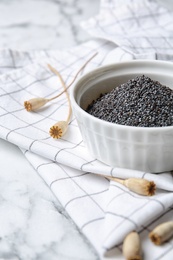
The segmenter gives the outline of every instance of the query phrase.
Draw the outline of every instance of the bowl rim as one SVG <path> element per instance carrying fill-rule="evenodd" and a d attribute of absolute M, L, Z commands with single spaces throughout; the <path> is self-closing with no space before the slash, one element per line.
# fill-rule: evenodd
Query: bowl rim
<path fill-rule="evenodd" d="M 132 64 L 144 65 L 148 64 L 153 65 L 165 65 L 173 69 L 173 63 L 169 61 L 155 60 L 145 60 L 139 59 L 141 60 L 122 61 L 100 66 L 87 72 L 81 76 L 76 81 L 72 86 L 70 90 L 70 97 L 72 105 L 72 109 L 73 107 L 77 110 L 84 116 L 95 123 L 101 123 L 103 126 L 117 128 L 121 130 L 129 129 L 132 131 L 142 131 L 144 130 L 148 132 L 160 131 L 164 131 L 173 130 L 173 124 L 172 126 L 158 127 L 139 127 L 135 126 L 123 125 L 111 122 L 106 121 L 102 119 L 100 119 L 88 113 L 83 109 L 80 106 L 77 102 L 75 96 L 75 92 L 77 88 L 81 83 L 85 82 L 90 75 L 94 73 L 98 73 L 102 71 L 103 70 L 108 71 L 112 67 L 116 67 L 124 65 L 128 66 Z"/>

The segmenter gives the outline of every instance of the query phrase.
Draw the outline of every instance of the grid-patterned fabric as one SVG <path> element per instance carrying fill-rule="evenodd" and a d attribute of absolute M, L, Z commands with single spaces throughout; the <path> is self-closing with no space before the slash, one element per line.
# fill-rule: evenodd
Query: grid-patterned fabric
<path fill-rule="evenodd" d="M 155 246 L 148 240 L 148 234 L 158 223 L 169 220 L 173 220 L 173 177 L 172 173 L 153 174 L 108 167 L 91 157 L 85 149 L 75 118 L 71 119 L 67 134 L 60 140 L 53 140 L 49 135 L 49 127 L 60 120 L 66 118 L 68 108 L 66 99 L 64 95 L 44 108 L 36 112 L 28 113 L 23 107 L 23 101 L 37 96 L 50 97 L 62 91 L 61 87 L 56 76 L 48 70 L 47 63 L 51 64 L 59 70 L 68 85 L 75 73 L 92 54 L 99 50 L 98 56 L 92 60 L 83 73 L 103 64 L 119 60 L 133 59 L 133 56 L 111 43 L 103 40 L 91 41 L 67 51 L 41 52 L 21 52 L 6 50 L 0 52 L 1 75 L 0 80 L 0 136 L 22 148 L 25 155 L 56 196 L 81 231 L 89 240 L 96 249 L 100 257 L 110 254 L 116 259 L 123 259 L 121 252 L 121 244 L 123 239 L 128 232 L 135 229 L 139 232 L 142 242 L 144 258 L 148 260 L 165 259 L 170 260 L 173 253 L 173 239 L 160 247 Z M 123 178 L 138 177 L 154 180 L 159 189 L 155 196 L 149 197 L 140 196 L 128 191 L 125 187 L 114 182 L 110 182 L 106 179 L 93 173 L 106 174 Z"/>
<path fill-rule="evenodd" d="M 121 243 L 125 235 L 131 230 L 137 229 L 143 239 L 144 243 L 147 247 L 151 247 L 152 251 L 156 248 L 147 240 L 147 234 L 154 225 L 154 220 L 158 221 L 160 215 L 162 219 L 171 219 L 173 194 L 172 192 L 160 190 L 156 195 L 150 198 L 137 195 L 130 192 L 124 187 L 114 182 L 110 182 L 104 178 L 93 174 L 92 171 L 125 178 L 132 177 L 140 177 L 154 180 L 161 189 L 173 190 L 172 173 L 153 174 L 121 169 L 113 169 L 102 164 L 90 157 L 85 150 L 77 125 L 73 117 L 67 135 L 61 140 L 55 141 L 50 138 L 48 132 L 49 126 L 57 121 L 66 114 L 67 107 L 66 100 L 64 96 L 59 99 L 51 106 L 37 112 L 31 113 L 26 112 L 23 107 L 23 100 L 37 95 L 47 96 L 57 92 L 58 86 L 58 80 L 46 67 L 47 62 L 55 65 L 61 72 L 66 81 L 72 77 L 70 73 L 74 73 L 73 68 L 78 69 L 85 59 L 97 50 L 99 50 L 99 55 L 96 59 L 92 61 L 88 67 L 93 68 L 109 60 L 110 53 L 117 52 L 122 57 L 127 57 L 121 55 L 123 51 L 118 48 L 114 49 L 112 44 L 104 41 L 98 41 L 96 42 L 89 42 L 70 51 L 50 54 L 51 59 L 45 60 L 45 56 L 44 52 L 37 53 L 37 57 L 32 53 L 21 53 L 16 56 L 17 52 L 9 51 L 1 52 L 2 65 L 3 63 L 3 54 L 6 64 L 3 69 L 7 72 L 0 79 L 1 82 L 0 87 L 1 95 L 0 99 L 1 109 L 0 126 L 1 124 L 1 136 L 21 147 L 25 148 L 24 153 L 28 159 L 56 196 L 79 228 L 88 238 L 101 255 L 112 249 L 118 260 L 121 259 Z M 160 250 L 156 251 L 156 256 L 172 250 L 172 245 L 170 241 Z M 15 69 L 14 64 L 23 64 L 28 65 L 20 69 L 9 71 L 11 68 Z M 28 64 L 38 59 L 44 59 L 44 62 L 30 65 Z M 158 259 L 156 258 L 151 258 L 149 254 L 146 259 Z M 150 252 L 144 248 L 145 255 Z M 76 55 L 81 52 L 83 56 Z M 85 48 L 85 53 L 80 51 Z M 28 55 L 33 58 L 29 60 Z M 78 150 L 74 150 L 77 146 Z"/>
<path fill-rule="evenodd" d="M 173 26 L 173 11 L 168 10 L 163 7 L 159 5 L 153 0 L 143 0 L 139 1 L 133 0 L 120 1 L 122 0 L 113 1 L 103 0 L 101 5 L 102 7 L 99 14 L 95 17 L 91 18 L 87 21 L 82 23 L 83 28 L 89 33 L 94 36 L 100 38 L 106 39 L 111 41 L 115 43 L 128 52 L 132 54 L 137 57 L 144 53 L 148 53 L 149 54 L 153 53 L 162 57 L 166 58 L 165 53 L 172 57 L 173 53 L 173 40 L 172 36 Z"/>

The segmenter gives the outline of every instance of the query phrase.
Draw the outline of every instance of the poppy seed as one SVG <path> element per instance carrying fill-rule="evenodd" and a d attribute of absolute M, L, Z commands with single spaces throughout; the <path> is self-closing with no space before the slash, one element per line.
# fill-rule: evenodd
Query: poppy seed
<path fill-rule="evenodd" d="M 160 127 L 169 126 L 173 125 L 173 90 L 150 78 L 144 75 L 135 78 L 127 81 L 128 82 L 120 85 L 121 86 L 116 87 L 110 92 L 102 95 L 96 100 L 91 103 L 88 107 L 86 111 L 90 114 L 100 119 L 110 122 L 123 125 L 143 127 Z"/>

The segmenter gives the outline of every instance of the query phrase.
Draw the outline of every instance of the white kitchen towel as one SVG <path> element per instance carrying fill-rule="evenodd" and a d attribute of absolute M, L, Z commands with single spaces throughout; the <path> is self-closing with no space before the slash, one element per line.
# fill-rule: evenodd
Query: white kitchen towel
<path fill-rule="evenodd" d="M 168 242 L 161 247 L 157 247 L 152 244 L 148 237 L 149 232 L 157 225 L 165 221 L 173 220 L 173 192 L 157 191 L 156 195 L 150 197 L 140 196 L 131 192 L 121 185 L 114 182 L 110 182 L 106 179 L 93 173 L 79 171 L 46 159 L 26 151 L 25 154 L 27 158 L 53 192 L 80 230 L 89 240 L 99 254 L 102 260 L 104 255 L 107 260 L 111 255 L 115 259 L 119 260 L 124 259 L 121 250 L 121 244 L 124 238 L 130 231 L 135 230 L 139 232 L 141 238 L 144 255 L 144 259 L 149 260 L 160 259 L 164 254 L 165 259 L 170 260 L 170 254 L 173 253 L 173 241 Z"/>
<path fill-rule="evenodd" d="M 129 231 L 136 229 L 143 238 L 144 247 L 144 251 L 148 259 L 156 259 L 148 253 L 156 249 L 147 238 L 147 234 L 158 221 L 168 220 L 172 219 L 172 206 L 173 192 L 168 192 L 173 190 L 173 181 L 172 173 L 153 174 L 136 171 L 115 168 L 113 169 L 99 162 L 90 163 L 89 160 L 85 165 L 86 169 L 80 170 L 81 166 L 78 162 L 82 159 L 77 157 L 83 155 L 83 159 L 90 157 L 82 143 L 81 136 L 74 118 L 72 119 L 71 123 L 75 130 L 74 132 L 69 128 L 66 136 L 61 140 L 54 140 L 49 137 L 48 131 L 51 123 L 58 121 L 60 117 L 66 116 L 67 109 L 66 100 L 64 96 L 52 103 L 53 109 L 49 106 L 36 112 L 28 113 L 23 107 L 23 102 L 26 97 L 31 97 L 39 95 L 45 96 L 57 93 L 57 89 L 60 88 L 57 77 L 48 71 L 47 66 L 47 62 L 54 64 L 61 72 L 65 80 L 72 77 L 70 73 L 74 74 L 73 65 L 76 71 L 85 61 L 82 55 L 80 60 L 76 53 L 81 53 L 82 48 L 87 50 L 85 59 L 97 50 L 99 50 L 99 56 L 88 65 L 88 69 L 109 62 L 112 57 L 111 53 L 116 53 L 125 58 L 129 55 L 123 55 L 121 50 L 108 42 L 102 41 L 92 41 L 75 48 L 73 51 L 68 51 L 53 53 L 51 59 L 47 60 L 46 56 L 44 52 L 37 52 L 37 57 L 31 52 L 20 53 L 16 51 L 10 51 L 6 50 L 1 52 L 1 64 L 5 64 L 3 69 L 4 73 L 0 78 L 0 92 L 1 90 L 0 105 L 1 110 L 0 121 L 1 129 L 0 133 L 2 138 L 9 137 L 5 139 L 10 141 L 21 147 L 25 148 L 24 153 L 27 158 L 31 163 L 53 192 L 82 232 L 87 237 L 98 252 L 101 258 L 110 251 L 117 259 L 121 259 L 121 244 L 124 237 Z M 124 187 L 114 182 L 110 182 L 106 179 L 97 175 L 94 175 L 92 169 L 98 173 L 110 174 L 121 178 L 136 177 L 146 178 L 150 180 L 155 180 L 156 186 L 169 191 L 158 190 L 155 196 L 151 197 L 143 197 L 130 192 Z M 165 254 L 169 254 L 172 247 L 172 243 L 168 243 L 161 249 L 156 250 L 155 256 Z M 56 162 L 54 159 L 55 155 L 51 150 L 52 145 L 55 152 L 61 153 L 65 149 L 71 153 L 64 153 Z M 72 148 L 81 145 L 80 154 L 74 153 Z M 30 151 L 33 143 L 39 142 L 37 149 Z M 24 68 L 14 69 L 20 64 L 25 64 Z M 77 163 L 70 159 L 70 156 L 75 156 Z M 43 60 L 43 62 L 37 63 L 32 63 L 39 60 Z M 61 67 L 64 59 L 66 66 Z M 56 114 L 56 109 L 63 111 Z M 28 60 L 28 56 L 33 57 Z M 69 74 L 65 72 L 69 69 Z M 89 159 L 93 162 L 94 158 Z M 61 144 L 61 150 L 58 149 Z"/>
<path fill-rule="evenodd" d="M 146 56 L 144 55 L 155 55 L 160 59 L 172 59 L 173 55 L 173 42 L 172 38 L 173 26 L 173 12 L 171 9 L 167 10 L 164 6 L 159 5 L 156 0 L 127 0 L 123 1 L 119 0 L 101 0 L 101 6 L 100 13 L 96 16 L 82 23 L 82 27 L 89 33 L 93 36 L 111 41 L 115 43 L 125 50 L 130 53 L 136 58 L 141 58 Z"/>
<path fill-rule="evenodd" d="M 142 177 L 145 173 L 125 169 L 113 168 L 100 162 L 89 154 L 83 143 L 82 138 L 76 120 L 72 117 L 66 134 L 59 140 L 55 140 L 49 136 L 49 128 L 58 121 L 64 120 L 67 116 L 68 110 L 68 104 L 65 93 L 47 106 L 35 112 L 27 112 L 24 108 L 23 101 L 36 97 L 50 97 L 59 93 L 63 90 L 57 76 L 49 70 L 47 64 L 50 63 L 59 70 L 65 80 L 67 85 L 71 82 L 75 73 L 90 56 L 97 51 L 100 53 L 86 66 L 85 72 L 104 63 L 104 60 L 107 59 L 114 46 L 110 42 L 100 41 L 95 42 L 91 41 L 73 49 L 59 53 L 53 53 L 54 59 L 46 59 L 41 51 L 40 56 L 44 61 L 33 63 L 20 69 L 13 70 L 8 73 L 3 74 L 0 79 L 1 92 L 0 103 L 0 133 L 2 138 L 32 152 L 57 162 L 79 170 L 112 176 L 126 178 L 134 176 L 138 177 Z M 173 191 L 173 183 L 169 182 L 172 177 L 171 173 L 154 174 L 146 173 L 145 178 L 154 180 L 158 188 L 164 189 L 169 191 Z M 9 51 L 9 60 L 6 56 L 6 61 L 12 61 L 17 68 L 21 56 L 23 64 L 29 63 L 28 54 L 24 53 L 17 56 L 15 52 Z M 31 61 L 36 60 L 33 53 L 30 53 Z M 36 56 L 39 57 L 39 52 Z M 15 62 L 15 55 L 17 57 Z"/>
<path fill-rule="evenodd" d="M 173 220 L 173 212 L 172 208 L 173 194 L 173 180 L 172 173 L 153 174 L 123 169 L 112 168 L 99 162 L 88 153 L 82 142 L 82 139 L 74 117 L 72 118 L 67 134 L 60 140 L 53 140 L 49 135 L 49 127 L 66 116 L 68 110 L 65 95 L 63 95 L 58 99 L 39 111 L 30 113 L 26 112 L 23 106 L 23 101 L 38 96 L 49 97 L 56 94 L 61 91 L 61 87 L 56 76 L 49 71 L 47 67 L 47 63 L 51 64 L 59 70 L 68 85 L 75 73 L 84 62 L 94 53 L 98 50 L 99 54 L 90 63 L 83 73 L 103 64 L 120 60 L 133 59 L 133 55 L 125 52 L 121 48 L 117 48 L 110 42 L 102 40 L 91 41 L 67 51 L 41 52 L 20 52 L 9 50 L 5 50 L 0 52 L 1 62 L 1 73 L 5 73 L 0 78 L 0 136 L 24 149 L 24 153 L 33 166 L 44 180 L 57 197 L 83 234 L 85 234 L 92 244 L 97 250 L 101 258 L 109 252 L 113 253 L 115 259 L 123 259 L 121 255 L 121 244 L 124 237 L 129 231 L 136 229 L 140 234 L 143 244 L 144 257 L 148 260 L 153 259 L 170 259 L 173 247 L 172 240 L 159 248 L 153 245 L 147 237 L 149 232 L 156 224 L 166 220 Z M 95 174 L 92 172 L 116 176 L 126 178 L 131 177 L 140 177 L 154 180 L 159 189 L 155 196 L 149 197 L 140 196 L 128 191 L 126 188 L 114 182 L 110 182 L 106 179 Z"/>

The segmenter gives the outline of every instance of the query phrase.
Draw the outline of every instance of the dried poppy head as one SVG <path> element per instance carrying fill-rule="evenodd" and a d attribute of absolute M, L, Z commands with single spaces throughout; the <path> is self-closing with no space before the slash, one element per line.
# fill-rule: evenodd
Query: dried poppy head
<path fill-rule="evenodd" d="M 140 238 L 137 232 L 136 231 L 132 231 L 126 236 L 123 242 L 123 254 L 126 260 L 142 260 L 142 256 L 141 245 Z"/>
<path fill-rule="evenodd" d="M 151 196 L 155 194 L 156 187 L 155 182 L 144 179 L 136 178 L 130 178 L 125 180 L 114 177 L 104 176 L 109 179 L 117 182 L 120 183 L 125 186 L 131 191 L 144 196 Z"/>
<path fill-rule="evenodd" d="M 68 122 L 66 121 L 60 121 L 58 122 L 50 128 L 49 132 L 51 137 L 56 138 L 54 139 L 58 139 L 60 138 L 64 135 L 66 131 L 68 126 Z"/>
<path fill-rule="evenodd" d="M 141 195 L 147 196 L 151 196 L 155 194 L 156 186 L 154 182 L 153 181 L 149 181 L 145 179 L 135 178 L 129 178 L 129 179 L 124 181 L 124 185 L 132 191 Z"/>
<path fill-rule="evenodd" d="M 27 111 L 33 111 L 38 109 L 46 104 L 49 100 L 44 98 L 34 98 L 27 101 L 24 101 L 24 106 Z"/>
<path fill-rule="evenodd" d="M 173 221 L 167 221 L 169 222 L 165 222 L 155 227 L 153 231 L 150 232 L 149 237 L 152 242 L 156 245 L 160 245 L 162 244 L 171 238 L 172 238 L 173 234 Z"/>

